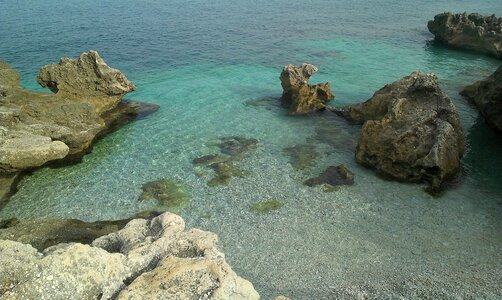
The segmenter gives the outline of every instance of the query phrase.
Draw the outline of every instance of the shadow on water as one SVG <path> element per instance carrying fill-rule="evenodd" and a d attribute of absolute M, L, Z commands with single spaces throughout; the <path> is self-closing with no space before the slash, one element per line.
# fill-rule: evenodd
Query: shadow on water
<path fill-rule="evenodd" d="M 467 154 L 464 159 L 464 167 L 469 176 L 474 180 L 481 190 L 486 191 L 495 192 L 502 195 L 502 187 L 500 183 L 500 179 L 502 174 L 502 158 L 499 153 L 502 153 L 502 133 L 496 131 L 492 128 L 488 127 L 483 117 L 479 116 L 475 123 L 466 134 L 466 138 L 468 146 Z"/>

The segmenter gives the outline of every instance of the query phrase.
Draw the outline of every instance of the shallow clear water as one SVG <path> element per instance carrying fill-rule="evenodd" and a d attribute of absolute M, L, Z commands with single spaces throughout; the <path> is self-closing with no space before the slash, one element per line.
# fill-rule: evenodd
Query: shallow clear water
<path fill-rule="evenodd" d="M 46 1 L 0 2 L 0 57 L 20 71 L 26 88 L 39 89 L 34 81 L 39 66 L 92 49 L 98 50 L 110 66 L 121 69 L 139 89 L 127 98 L 160 104 L 162 108 L 153 115 L 128 125 L 100 141 L 82 163 L 64 168 L 39 170 L 21 182 L 20 190 L 0 212 L 0 218 L 60 217 L 93 220 L 128 218 L 141 211 L 156 208 L 154 203 L 139 203 L 137 199 L 145 182 L 167 177 L 181 181 L 190 196 L 189 204 L 179 212 L 191 226 L 214 231 L 219 235 L 221 248 L 236 272 L 252 282 L 264 299 L 281 293 L 296 299 L 332 298 L 334 290 L 353 285 L 397 286 L 404 281 L 425 276 L 462 290 L 481 290 L 495 298 L 500 297 L 502 257 L 502 188 L 500 184 L 502 160 L 502 139 L 485 125 L 475 108 L 457 94 L 462 87 L 493 72 L 501 62 L 477 54 L 448 49 L 434 44 L 425 23 L 436 14 L 447 10 L 502 14 L 500 1 L 315 1 L 292 3 L 288 1 L 220 1 L 213 3 L 197 1 L 148 1 L 144 3 L 133 1 Z M 435 72 L 459 111 L 468 143 L 462 179 L 437 199 L 423 192 L 423 186 L 384 181 L 352 160 L 359 129 L 328 113 L 307 117 L 290 117 L 272 100 L 261 106 L 248 105 L 252 100 L 280 96 L 281 89 L 278 77 L 282 66 L 287 63 L 299 64 L 308 61 L 321 69 L 311 82 L 330 81 L 336 96 L 333 106 L 363 101 L 382 86 L 416 70 Z M 260 145 L 238 165 L 250 174 L 242 178 L 233 178 L 228 186 L 209 187 L 206 183 L 212 172 L 192 166 L 192 158 L 219 152 L 214 145 L 220 137 L 236 135 L 256 138 Z M 301 183 L 331 165 L 346 164 L 355 174 L 356 184 L 328 194 L 320 188 L 308 188 Z M 306 142 L 314 143 L 321 156 L 311 170 L 295 171 L 281 149 Z M 255 201 L 277 199 L 285 203 L 281 210 L 257 216 L 249 208 Z"/>

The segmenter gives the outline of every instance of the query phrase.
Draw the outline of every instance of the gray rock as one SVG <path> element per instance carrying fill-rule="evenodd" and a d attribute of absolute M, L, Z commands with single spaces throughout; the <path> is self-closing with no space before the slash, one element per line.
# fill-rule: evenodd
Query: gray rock
<path fill-rule="evenodd" d="M 483 16 L 476 13 L 466 14 L 468 13 L 456 14 L 446 12 L 435 16 L 434 19 L 428 22 L 428 30 L 435 35 L 436 40 L 450 46 L 477 51 L 489 54 L 498 58 L 502 58 L 502 18 L 498 18 L 494 15 L 488 16 Z"/>
<path fill-rule="evenodd" d="M 464 88 L 465 89 L 460 93 L 474 102 L 477 106 L 489 125 L 496 130 L 502 131 L 502 65 L 493 74 L 482 80 L 478 81 L 471 85 Z"/>
<path fill-rule="evenodd" d="M 184 231 L 184 222 L 179 216 L 169 213 L 165 213 L 151 220 L 136 219 L 131 221 L 121 230 L 96 239 L 91 246 L 76 243 L 62 244 L 47 248 L 42 254 L 29 245 L 7 240 L 0 240 L 0 298 L 5 299 L 172 299 L 260 299 L 251 283 L 237 276 L 224 260 L 224 256 L 216 247 L 217 237 L 212 233 L 195 229 Z"/>
<path fill-rule="evenodd" d="M 315 66 L 305 63 L 297 67 L 289 64 L 284 67 L 281 73 L 280 78 L 283 91 L 282 100 L 289 108 L 288 112 L 292 115 L 303 114 L 318 111 L 323 109 L 326 107 L 326 103 L 335 98 L 331 91 L 329 83 L 322 83 L 314 85 L 309 85 L 308 80 L 318 70 Z"/>
<path fill-rule="evenodd" d="M 459 123 L 459 116 L 452 102 L 440 89 L 435 75 L 413 72 L 408 76 L 385 86 L 374 94 L 372 98 L 365 102 L 333 110 L 352 122 L 362 124 L 359 140 L 356 151 L 356 161 L 362 165 L 374 168 L 380 173 L 394 179 L 401 181 L 416 182 L 424 180 L 430 183 L 431 191 L 438 191 L 445 180 L 452 178 L 457 174 L 460 168 L 460 160 L 464 151 L 464 135 Z"/>

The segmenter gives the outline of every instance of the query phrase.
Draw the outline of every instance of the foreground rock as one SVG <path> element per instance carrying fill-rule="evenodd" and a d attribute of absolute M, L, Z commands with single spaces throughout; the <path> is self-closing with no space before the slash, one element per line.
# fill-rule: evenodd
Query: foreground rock
<path fill-rule="evenodd" d="M 483 80 L 478 81 L 471 85 L 464 88 L 460 95 L 465 96 L 474 102 L 478 107 L 489 125 L 497 130 L 502 131 L 502 65 L 491 75 Z"/>
<path fill-rule="evenodd" d="M 485 16 L 475 13 L 469 14 L 465 13 L 459 14 L 454 14 L 447 12 L 435 16 L 434 19 L 428 22 L 428 30 L 435 35 L 436 40 L 453 47 L 473 50 L 489 54 L 498 58 L 502 58 L 502 18 L 498 18 L 494 15 L 490 16 Z"/>
<path fill-rule="evenodd" d="M 109 68 L 94 50 L 83 54 L 76 60 L 63 58 L 59 65 L 46 65 L 40 72 L 38 80 L 42 85 L 50 88 L 55 93 L 31 92 L 19 87 L 19 74 L 0 60 L 0 177 L 38 167 L 50 162 L 65 161 L 77 159 L 89 150 L 98 137 L 137 117 L 154 111 L 159 107 L 155 105 L 144 105 L 138 102 L 128 101 L 121 101 L 121 97 L 127 92 L 134 90 L 134 86 L 119 71 Z"/>
<path fill-rule="evenodd" d="M 462 129 L 459 123 L 459 117 L 452 102 L 439 88 L 437 77 L 433 74 L 414 72 L 408 76 L 387 85 L 378 91 L 366 102 L 334 110 L 354 123 L 364 124 L 361 129 L 360 136 L 356 151 L 356 161 L 363 165 L 375 168 L 379 173 L 401 181 L 417 182 L 424 180 L 429 182 L 433 192 L 437 191 L 444 181 L 456 175 L 460 167 L 460 160 L 464 151 L 464 138 Z"/>
<path fill-rule="evenodd" d="M 298 67 L 289 64 L 284 67 L 280 76 L 281 83 L 283 90 L 282 100 L 289 108 L 288 112 L 293 115 L 302 114 L 318 111 L 323 109 L 326 107 L 326 103 L 332 100 L 335 96 L 331 93 L 330 84 L 328 83 L 322 83 L 314 85 L 309 85 L 308 80 L 318 69 L 313 65 L 305 63 Z"/>
<path fill-rule="evenodd" d="M 39 253 L 32 246 L 8 240 L 0 240 L 0 296 L 4 299 L 260 299 L 251 283 L 237 276 L 225 261 L 224 255 L 216 249 L 217 237 L 212 233 L 194 229 L 184 232 L 184 222 L 179 216 L 169 213 L 165 213 L 151 220 L 137 219 L 131 221 L 120 231 L 98 238 L 90 245 L 75 243 L 60 244 Z"/>

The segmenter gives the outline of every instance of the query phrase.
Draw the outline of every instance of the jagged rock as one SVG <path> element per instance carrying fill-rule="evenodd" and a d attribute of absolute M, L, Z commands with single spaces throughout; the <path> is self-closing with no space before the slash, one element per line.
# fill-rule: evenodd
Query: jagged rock
<path fill-rule="evenodd" d="M 281 83 L 283 90 L 282 100 L 289 108 L 289 114 L 295 115 L 318 111 L 323 109 L 326 107 L 326 103 L 332 100 L 335 96 L 331 93 L 330 84 L 327 82 L 314 85 L 308 85 L 308 79 L 318 70 L 315 66 L 305 63 L 297 67 L 289 64 L 284 67 L 280 76 Z"/>
<path fill-rule="evenodd" d="M 0 174 L 0 210 L 14 192 L 15 193 L 17 187 L 17 183 L 19 182 L 21 176 L 19 174 L 16 173 L 12 174 Z"/>
<path fill-rule="evenodd" d="M 459 116 L 452 102 L 439 88 L 437 78 L 434 74 L 426 74 L 418 72 L 414 72 L 399 80 L 387 85 L 378 91 L 366 102 L 334 110 L 354 123 L 363 123 L 356 152 L 356 161 L 362 165 L 375 168 L 379 173 L 401 181 L 417 182 L 423 180 L 430 182 L 432 190 L 438 190 L 444 181 L 456 175 L 460 167 L 460 160 L 464 151 L 464 135 L 459 123 Z"/>
<path fill-rule="evenodd" d="M 330 166 L 322 173 L 318 177 L 310 178 L 303 183 L 308 186 L 312 186 L 324 184 L 328 184 L 332 186 L 345 185 L 354 185 L 354 176 L 352 172 L 342 164 L 338 166 Z"/>
<path fill-rule="evenodd" d="M 428 22 L 428 30 L 435 35 L 435 39 L 450 46 L 467 49 L 474 50 L 492 55 L 498 58 L 502 58 L 502 18 L 498 18 L 494 15 L 488 16 L 483 16 L 477 13 L 470 13 L 454 14 L 447 12 L 435 16 L 434 19 Z"/>
<path fill-rule="evenodd" d="M 37 81 L 41 86 L 49 88 L 53 92 L 69 99 L 75 99 L 79 102 L 88 102 L 100 114 L 115 107 L 126 93 L 134 91 L 136 88 L 120 71 L 109 67 L 96 51 L 83 52 L 78 59 L 65 58 L 61 58 L 59 64 L 50 64 L 42 67 L 37 77 Z"/>
<path fill-rule="evenodd" d="M 464 88 L 460 95 L 465 96 L 474 102 L 478 107 L 489 125 L 497 130 L 502 131 L 502 65 L 493 74 L 482 80 L 478 81 L 471 85 Z"/>
<path fill-rule="evenodd" d="M 121 230 L 96 239 L 91 246 L 75 243 L 54 245 L 41 253 L 29 245 L 7 240 L 0 240 L 0 298 L 5 299 L 200 299 L 260 299 L 251 283 L 237 276 L 226 263 L 223 254 L 216 249 L 217 236 L 212 233 L 194 229 L 184 232 L 184 222 L 179 216 L 169 213 L 165 213 L 151 220 L 136 219 L 131 221 Z"/>

